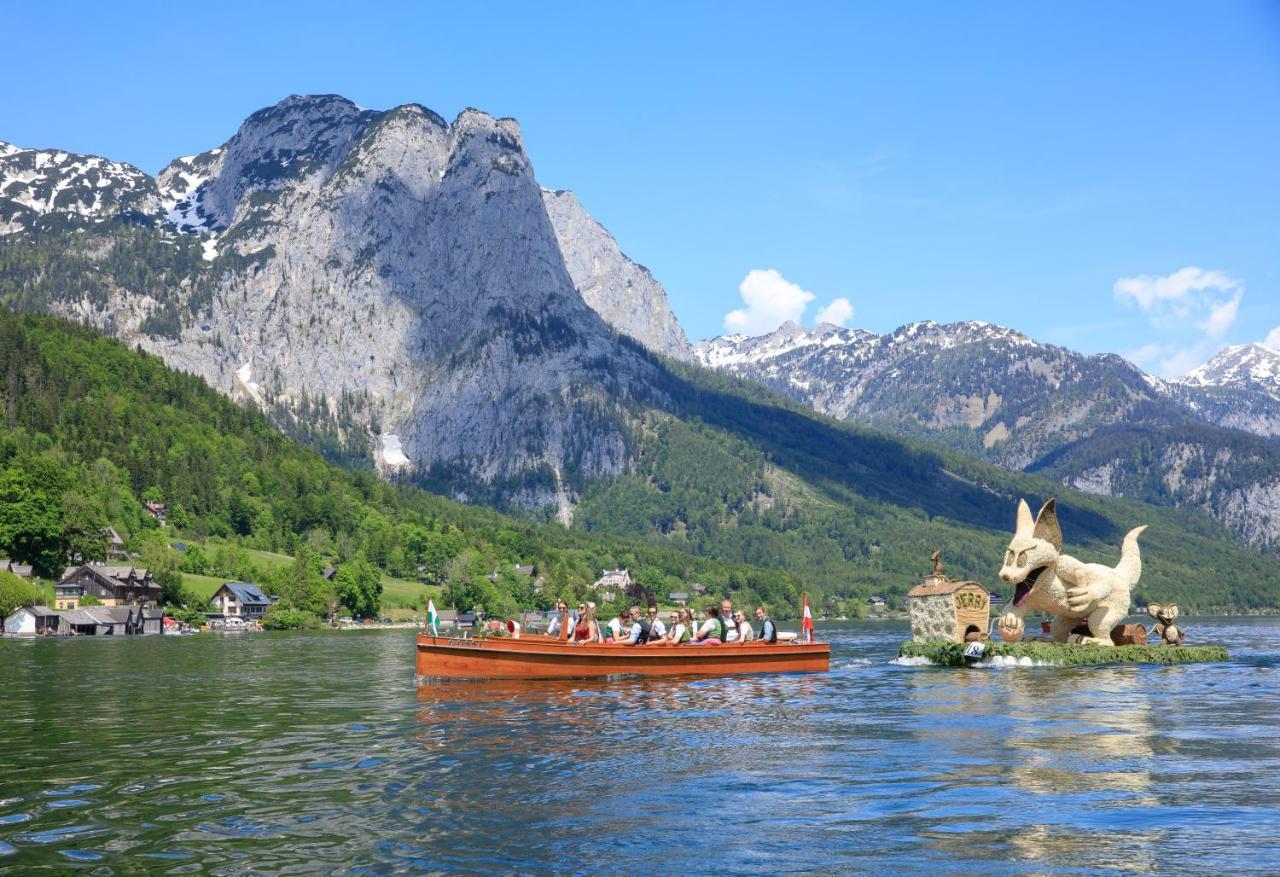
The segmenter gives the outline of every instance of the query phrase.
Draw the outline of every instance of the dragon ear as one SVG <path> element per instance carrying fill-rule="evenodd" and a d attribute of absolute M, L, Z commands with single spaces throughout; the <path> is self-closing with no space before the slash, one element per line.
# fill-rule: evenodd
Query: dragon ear
<path fill-rule="evenodd" d="M 1146 612 L 1151 618 L 1159 619 L 1161 613 L 1163 609 L 1162 605 L 1158 603 L 1151 603 L 1146 608 Z"/>
<path fill-rule="evenodd" d="M 1056 514 L 1056 500 L 1051 498 L 1041 509 L 1035 521 L 1033 537 L 1050 542 L 1056 550 L 1061 550 L 1063 542 L 1061 531 Z"/>
<path fill-rule="evenodd" d="M 1015 533 L 1019 535 L 1030 535 L 1034 528 L 1034 522 L 1029 507 L 1024 499 L 1020 499 L 1018 503 L 1016 520 Z"/>
<path fill-rule="evenodd" d="M 1179 607 L 1175 604 L 1169 604 L 1166 610 L 1171 621 L 1177 618 L 1179 614 Z"/>

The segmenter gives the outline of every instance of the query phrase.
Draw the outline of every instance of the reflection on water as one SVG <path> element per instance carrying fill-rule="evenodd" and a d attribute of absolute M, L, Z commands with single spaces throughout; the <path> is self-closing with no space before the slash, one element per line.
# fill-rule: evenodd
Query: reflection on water
<path fill-rule="evenodd" d="M 1245 643 L 1231 664 L 1200 667 L 942 670 L 888 664 L 906 626 L 850 625 L 830 629 L 834 670 L 821 676 L 412 685 L 412 636 L 404 632 L 0 643 L 0 873 L 174 873 L 510 871 L 541 873 L 616 870 L 632 863 L 710 863 L 721 871 L 946 872 L 1022 873 L 1280 871 L 1277 840 L 1280 709 L 1280 623 L 1196 620 L 1196 636 Z"/>

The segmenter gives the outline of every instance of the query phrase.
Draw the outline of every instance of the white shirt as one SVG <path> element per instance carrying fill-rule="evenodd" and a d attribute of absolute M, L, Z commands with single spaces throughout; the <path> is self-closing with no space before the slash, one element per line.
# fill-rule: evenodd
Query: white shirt
<path fill-rule="evenodd" d="M 726 638 L 725 642 L 736 642 L 739 638 L 739 632 L 733 621 L 731 619 L 726 622 Z"/>
<path fill-rule="evenodd" d="M 755 633 L 750 623 L 745 620 L 738 625 L 739 640 L 743 642 L 749 642 L 755 640 Z"/>
<path fill-rule="evenodd" d="M 622 626 L 618 618 L 615 617 L 611 619 L 607 625 L 614 640 L 617 640 L 621 638 Z"/>
<path fill-rule="evenodd" d="M 655 639 L 663 637 L 666 635 L 666 628 L 661 619 L 657 618 L 651 623 L 651 630 L 650 639 Z"/>
<path fill-rule="evenodd" d="M 714 632 L 718 631 L 719 626 L 717 620 L 713 618 L 707 618 L 699 628 L 698 632 L 704 639 L 708 637 Z"/>

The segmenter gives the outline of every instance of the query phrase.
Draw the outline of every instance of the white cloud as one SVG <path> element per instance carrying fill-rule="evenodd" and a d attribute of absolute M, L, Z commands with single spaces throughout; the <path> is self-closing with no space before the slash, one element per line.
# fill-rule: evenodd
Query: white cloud
<path fill-rule="evenodd" d="M 1236 324 L 1245 290 L 1243 282 L 1221 271 L 1188 266 L 1165 276 L 1147 275 L 1121 278 L 1114 283 L 1113 291 L 1117 301 L 1135 305 L 1145 314 L 1149 324 L 1166 338 L 1143 345 L 1128 355 L 1132 361 L 1165 377 L 1179 377 L 1209 359 Z"/>
<path fill-rule="evenodd" d="M 1275 350 L 1280 350 L 1280 325 L 1271 330 L 1261 343 L 1265 346 Z"/>
<path fill-rule="evenodd" d="M 1239 290 L 1230 299 L 1209 305 L 1209 315 L 1197 325 L 1211 338 L 1217 339 L 1222 337 L 1234 324 L 1237 318 L 1240 301 L 1243 295 L 1243 291 Z"/>
<path fill-rule="evenodd" d="M 798 322 L 815 295 L 782 277 L 775 269 L 752 269 L 738 287 L 746 307 L 730 311 L 724 318 L 724 327 L 728 332 L 755 335 L 767 334 L 788 320 Z"/>
<path fill-rule="evenodd" d="M 1206 301 L 1215 301 L 1221 296 L 1231 296 L 1243 293 L 1243 286 L 1239 281 L 1220 271 L 1213 270 L 1207 271 L 1190 265 L 1166 276 L 1141 275 L 1136 277 L 1122 278 L 1115 282 L 1113 289 L 1118 300 L 1131 300 L 1145 311 L 1152 312 L 1168 308 L 1193 307 Z"/>
<path fill-rule="evenodd" d="M 815 320 L 816 324 L 827 323 L 843 327 L 854 315 L 854 308 L 848 298 L 841 297 L 834 300 L 816 314 Z"/>

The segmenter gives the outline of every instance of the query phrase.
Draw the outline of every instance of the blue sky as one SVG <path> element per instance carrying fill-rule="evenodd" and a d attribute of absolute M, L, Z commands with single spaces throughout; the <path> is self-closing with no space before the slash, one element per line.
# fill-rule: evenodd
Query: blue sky
<path fill-rule="evenodd" d="M 0 140 L 107 155 L 155 172 L 172 158 L 224 142 L 246 115 L 291 93 L 337 92 L 373 109 L 418 101 L 451 118 L 467 105 L 518 118 L 542 185 L 573 189 L 632 257 L 654 270 L 692 338 L 722 333 L 725 323 L 755 332 L 796 313 L 806 323 L 839 298 L 852 305 L 847 324 L 884 332 L 911 320 L 984 319 L 1087 352 L 1118 351 L 1166 375 L 1182 371 L 1224 344 L 1264 340 L 1280 319 L 1280 3 L 672 4 L 358 4 L 110 4 L 19 3 L 5 5 L 5 85 L 0 90 Z"/>

